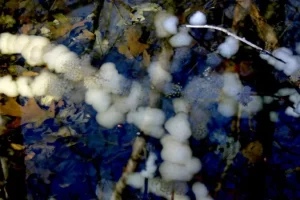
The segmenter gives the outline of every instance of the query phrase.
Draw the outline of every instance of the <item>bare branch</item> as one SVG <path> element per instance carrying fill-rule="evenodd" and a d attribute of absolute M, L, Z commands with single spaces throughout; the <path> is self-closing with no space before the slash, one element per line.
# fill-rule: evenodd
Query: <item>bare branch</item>
<path fill-rule="evenodd" d="M 286 62 L 272 55 L 272 53 L 252 43 L 244 38 L 240 37 L 224 28 L 211 25 L 186 25 L 186 27 L 191 28 L 201 28 L 212 29 L 220 31 L 225 33 L 230 36 L 231 36 L 236 39 L 258 50 L 262 53 L 264 53 L 284 63 L 286 63 Z"/>

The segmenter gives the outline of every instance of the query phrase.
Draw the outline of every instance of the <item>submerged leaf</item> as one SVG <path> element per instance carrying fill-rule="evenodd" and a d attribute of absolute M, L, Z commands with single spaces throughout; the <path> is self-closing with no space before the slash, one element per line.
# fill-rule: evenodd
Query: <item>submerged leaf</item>
<path fill-rule="evenodd" d="M 85 29 L 86 30 L 83 30 L 81 34 L 76 38 L 80 39 L 84 39 L 93 40 L 95 37 L 95 35 L 91 32 Z"/>
<path fill-rule="evenodd" d="M 1 102 L 0 105 L 0 114 L 2 115 L 6 115 L 16 117 L 21 117 L 22 115 L 22 107 L 18 104 L 14 98 L 8 97 L 7 101 L 4 103 Z"/>
<path fill-rule="evenodd" d="M 3 25 L 4 25 L 8 28 L 13 27 L 13 26 L 16 22 L 14 18 L 10 15 L 3 15 L 3 13 L 0 17 L 0 24 Z"/>
<path fill-rule="evenodd" d="M 30 98 L 23 108 L 22 109 L 22 124 L 31 123 L 35 123 L 36 126 L 39 126 L 46 120 L 54 117 L 54 103 L 51 104 L 49 110 L 45 110 L 39 107 L 34 98 Z"/>
<path fill-rule="evenodd" d="M 242 154 L 248 159 L 250 163 L 254 163 L 261 159 L 263 151 L 263 147 L 262 145 L 259 141 L 255 141 L 250 143 L 242 150 Z"/>
<path fill-rule="evenodd" d="M 14 143 L 12 143 L 10 144 L 13 149 L 19 151 L 24 149 L 25 147 L 23 145 Z"/>
<path fill-rule="evenodd" d="M 21 29 L 21 32 L 24 34 L 28 34 L 30 30 L 31 31 L 34 27 L 33 24 L 24 24 Z"/>
<path fill-rule="evenodd" d="M 142 34 L 142 32 L 140 28 L 136 26 L 131 26 L 125 31 L 126 39 L 126 43 L 119 46 L 119 52 L 125 55 L 126 57 L 131 58 L 131 56 L 135 57 L 139 55 L 144 52 L 144 50 L 148 48 L 149 46 L 150 45 L 139 42 L 139 40 Z"/>
<path fill-rule="evenodd" d="M 236 33 L 237 29 L 238 23 L 242 21 L 249 13 L 250 8 L 252 1 L 250 0 L 238 0 L 234 10 L 234 14 L 232 26 L 233 29 Z"/>
<path fill-rule="evenodd" d="M 36 127 L 40 125 L 46 120 L 54 117 L 54 104 L 50 105 L 50 106 L 49 110 L 45 110 L 39 107 L 34 98 L 30 98 L 27 103 L 23 106 L 17 103 L 15 99 L 10 97 L 8 97 L 7 101 L 4 103 L 0 104 L 0 113 L 1 115 L 5 115 L 22 118 L 21 119 L 21 126 L 22 124 L 31 123 L 35 123 Z"/>
<path fill-rule="evenodd" d="M 253 3 L 251 4 L 250 15 L 252 19 L 252 20 L 256 26 L 259 37 L 264 41 L 265 41 L 265 49 L 269 51 L 273 50 L 277 48 L 278 48 L 278 40 L 275 32 L 273 28 L 268 24 L 266 22 L 262 16 L 260 15 L 258 7 Z"/>
<path fill-rule="evenodd" d="M 33 77 L 39 75 L 39 73 L 31 71 L 24 71 L 23 73 L 22 71 L 22 76 L 31 77 Z"/>

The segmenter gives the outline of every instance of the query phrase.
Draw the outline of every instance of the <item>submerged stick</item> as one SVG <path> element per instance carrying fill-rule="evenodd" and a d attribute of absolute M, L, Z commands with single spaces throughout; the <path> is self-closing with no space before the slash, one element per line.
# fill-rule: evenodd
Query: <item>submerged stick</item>
<path fill-rule="evenodd" d="M 138 136 L 135 140 L 133 144 L 133 147 L 131 156 L 127 163 L 127 164 L 121 177 L 117 183 L 116 183 L 114 191 L 112 195 L 111 200 L 122 200 L 122 193 L 125 188 L 127 184 L 127 179 L 128 175 L 132 173 L 135 169 L 138 163 L 142 156 L 141 155 L 144 149 L 146 142 L 144 138 L 145 137 Z"/>
<path fill-rule="evenodd" d="M 224 28 L 211 25 L 186 25 L 186 27 L 191 28 L 201 28 L 212 29 L 220 31 L 225 33 L 230 36 L 231 36 L 236 39 L 256 49 L 262 53 L 266 54 L 276 59 L 277 60 L 282 62 L 286 64 L 286 62 L 282 60 L 281 59 L 276 57 L 270 52 L 252 43 L 244 38 L 240 37 Z"/>

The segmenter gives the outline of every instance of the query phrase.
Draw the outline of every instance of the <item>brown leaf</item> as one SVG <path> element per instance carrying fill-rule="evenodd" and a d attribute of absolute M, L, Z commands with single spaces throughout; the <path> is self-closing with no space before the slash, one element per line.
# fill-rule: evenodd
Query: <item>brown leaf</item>
<path fill-rule="evenodd" d="M 75 28 L 77 27 L 84 26 L 84 24 L 89 20 L 83 20 L 72 25 L 70 19 L 62 14 L 58 14 L 54 16 L 60 23 L 57 27 L 53 26 L 49 27 L 53 37 L 56 38 L 57 38 L 61 37 L 65 35 Z M 90 38 L 94 39 L 94 34 L 88 31 L 89 30 L 84 30 L 82 34 L 78 37 L 86 38 L 90 39 Z"/>
<path fill-rule="evenodd" d="M 30 30 L 34 29 L 33 28 L 33 24 L 24 24 L 21 29 L 21 32 L 24 34 L 28 34 Z"/>
<path fill-rule="evenodd" d="M 143 53 L 143 66 L 148 67 L 149 66 L 151 61 L 151 57 L 150 56 L 146 50 L 144 50 Z"/>
<path fill-rule="evenodd" d="M 242 150 L 242 154 L 248 159 L 250 163 L 254 163 L 261 159 L 263 151 L 263 147 L 262 145 L 259 141 L 255 141 L 250 143 Z"/>
<path fill-rule="evenodd" d="M 24 159 L 27 161 L 27 160 L 31 160 L 35 155 L 36 154 L 32 151 L 30 152 L 26 155 Z"/>
<path fill-rule="evenodd" d="M 4 103 L 0 103 L 0 114 L 2 115 L 6 115 L 16 117 L 21 117 L 22 115 L 22 107 L 18 104 L 14 98 L 8 97 L 7 101 Z"/>
<path fill-rule="evenodd" d="M 13 143 L 10 144 L 13 149 L 18 151 L 26 149 L 25 148 L 23 145 L 14 143 Z"/>
<path fill-rule="evenodd" d="M 70 24 L 63 24 L 65 25 L 61 25 L 56 28 L 54 27 L 50 27 L 50 31 L 53 33 L 53 37 L 56 38 L 57 38 L 61 37 L 65 35 L 71 31 L 72 29 L 72 25 Z"/>
<path fill-rule="evenodd" d="M 57 106 L 57 107 L 61 107 L 65 105 L 65 103 L 62 99 L 58 101 Z"/>
<path fill-rule="evenodd" d="M 257 29 L 258 34 L 260 38 L 264 41 L 265 41 L 265 49 L 271 51 L 277 48 L 278 48 L 278 40 L 276 34 L 274 30 L 270 25 L 266 23 L 265 19 L 260 15 L 259 10 L 255 3 L 251 0 L 236 0 L 237 4 L 236 4 L 234 12 L 234 16 L 232 26 L 233 31 L 237 33 L 238 25 L 249 13 L 251 17 L 251 18 Z"/>
<path fill-rule="evenodd" d="M 237 64 L 232 60 L 224 60 L 222 64 L 222 68 L 223 68 L 225 72 L 237 72 Z"/>
<path fill-rule="evenodd" d="M 149 46 L 150 45 L 139 42 L 139 40 L 142 34 L 141 28 L 140 28 L 136 26 L 130 26 L 125 32 L 126 39 L 126 43 L 123 45 L 126 45 L 129 51 L 131 56 L 135 57 L 141 54 L 144 50 L 148 48 Z M 122 46 L 121 50 L 123 50 L 119 53 L 122 53 L 122 51 L 124 55 L 129 58 L 128 56 L 129 56 L 127 51 L 124 51 L 124 49 Z"/>
<path fill-rule="evenodd" d="M 22 120 L 21 124 L 31 123 L 35 123 L 36 127 L 40 126 L 44 121 L 50 118 L 53 118 L 54 116 L 54 101 L 50 106 L 50 107 L 48 111 L 43 109 L 39 107 L 34 98 L 30 98 L 23 108 L 22 109 Z"/>
<path fill-rule="evenodd" d="M 118 49 L 119 53 L 124 54 L 128 53 L 126 52 L 130 50 L 128 48 L 127 45 L 123 44 L 122 44 L 118 46 Z"/>
<path fill-rule="evenodd" d="M 249 13 L 252 0 L 236 0 L 237 3 L 234 10 L 234 15 L 232 24 L 232 28 L 235 33 L 237 31 L 238 23 L 242 21 Z"/>
<path fill-rule="evenodd" d="M 34 123 L 36 127 L 37 126 L 41 125 L 44 121 L 50 118 L 54 118 L 54 113 L 55 107 L 54 102 L 51 104 L 49 110 L 45 110 L 39 107 L 34 98 L 30 98 L 26 104 L 22 107 L 22 106 L 18 104 L 14 98 L 8 97 L 7 101 L 4 103 L 0 104 L 0 113 L 1 115 L 5 115 L 22 118 L 21 119 L 21 125 L 28 123 Z"/>
<path fill-rule="evenodd" d="M 253 62 L 251 61 L 241 61 L 239 65 L 239 74 L 242 76 L 248 76 L 252 74 L 253 74 L 254 70 L 252 66 Z"/>
<path fill-rule="evenodd" d="M 39 75 L 39 73 L 31 71 L 25 71 L 23 72 L 22 72 L 21 76 L 33 77 Z"/>
<path fill-rule="evenodd" d="M 278 48 L 278 40 L 276 34 L 274 30 L 270 25 L 265 22 L 264 18 L 260 15 L 258 7 L 253 3 L 252 5 L 251 3 L 250 15 L 252 19 L 252 20 L 256 26 L 259 36 L 264 42 L 265 40 L 265 49 L 271 51 L 277 48 Z"/>
<path fill-rule="evenodd" d="M 118 49 L 119 53 L 123 54 L 124 55 L 128 58 L 130 59 L 134 58 L 129 50 L 128 46 L 126 44 L 122 44 L 118 46 Z"/>
<path fill-rule="evenodd" d="M 20 117 L 16 117 L 16 118 L 7 124 L 6 125 L 6 126 L 8 130 L 16 128 L 20 126 L 21 124 L 21 118 Z"/>
<path fill-rule="evenodd" d="M 85 20 L 78 22 L 72 25 L 72 29 L 75 29 L 73 28 L 84 26 L 86 22 L 87 22 L 89 21 L 85 19 Z"/>
<path fill-rule="evenodd" d="M 76 38 L 80 39 L 84 39 L 93 40 L 95 37 L 95 35 L 91 32 L 85 29 L 86 30 L 83 30 L 81 34 Z"/>

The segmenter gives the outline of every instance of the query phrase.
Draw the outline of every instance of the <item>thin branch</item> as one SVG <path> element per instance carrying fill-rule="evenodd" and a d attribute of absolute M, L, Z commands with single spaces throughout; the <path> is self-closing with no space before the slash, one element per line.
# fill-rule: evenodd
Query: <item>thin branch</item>
<path fill-rule="evenodd" d="M 262 48 L 248 41 L 244 38 L 238 36 L 233 33 L 232 33 L 224 28 L 211 25 L 186 25 L 186 27 L 191 28 L 200 28 L 213 29 L 221 31 L 225 33 L 230 36 L 231 36 L 240 41 L 243 42 L 248 45 L 260 51 L 267 51 Z"/>
<path fill-rule="evenodd" d="M 186 25 L 186 27 L 191 28 L 201 28 L 212 29 L 220 31 L 225 33 L 230 36 L 231 36 L 236 39 L 258 50 L 262 53 L 266 54 L 272 57 L 281 62 L 286 63 L 286 62 L 272 55 L 272 53 L 250 42 L 244 38 L 240 37 L 233 33 L 229 31 L 224 28 L 211 25 Z"/>
<path fill-rule="evenodd" d="M 1 168 L 2 170 L 4 180 L 2 181 L 5 183 L 3 187 L 4 193 L 7 200 L 9 198 L 6 187 L 6 183 L 8 178 L 8 165 L 7 161 L 8 162 L 7 158 L 3 157 L 0 157 Z"/>
<path fill-rule="evenodd" d="M 138 162 L 141 158 L 141 155 L 144 149 L 146 142 L 144 138 L 145 137 L 138 136 L 133 144 L 133 147 L 131 156 L 125 168 L 121 177 L 116 184 L 115 187 L 114 191 L 112 195 L 111 200 L 122 200 L 122 193 L 125 188 L 127 184 L 127 179 L 128 175 L 132 173 L 135 169 L 138 164 Z"/>

